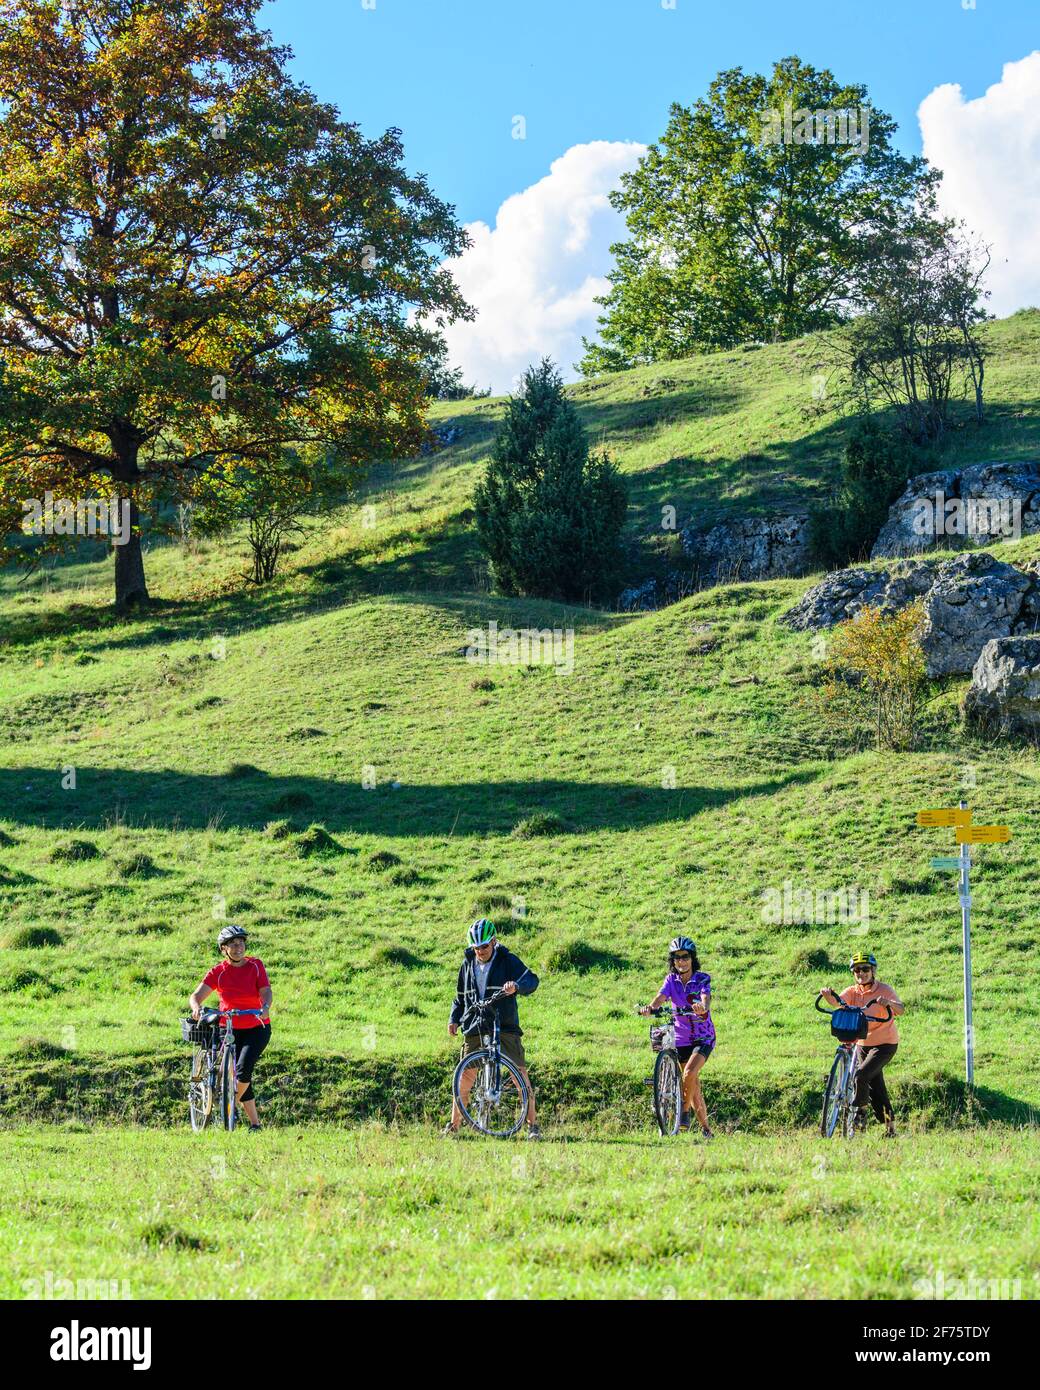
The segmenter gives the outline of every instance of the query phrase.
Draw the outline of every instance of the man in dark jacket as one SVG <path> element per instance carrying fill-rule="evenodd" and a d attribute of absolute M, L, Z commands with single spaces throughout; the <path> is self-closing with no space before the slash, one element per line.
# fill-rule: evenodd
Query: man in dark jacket
<path fill-rule="evenodd" d="M 458 976 L 456 996 L 451 1009 L 448 1031 L 453 1038 L 463 1028 L 462 1058 L 476 1051 L 483 1045 L 476 1027 L 476 1014 L 486 995 L 502 990 L 493 1006 L 498 1012 L 501 1052 L 522 1075 L 528 1089 L 527 1135 L 528 1139 L 539 1139 L 541 1134 L 536 1118 L 535 1095 L 527 1069 L 516 997 L 533 993 L 539 984 L 538 977 L 520 959 L 497 941 L 494 923 L 480 918 L 469 929 L 467 946 Z M 463 1118 L 454 1097 L 451 1118 L 444 1131 L 446 1135 L 457 1133 Z M 464 1103 L 474 1082 L 470 1072 L 463 1075 L 460 1086 Z"/>

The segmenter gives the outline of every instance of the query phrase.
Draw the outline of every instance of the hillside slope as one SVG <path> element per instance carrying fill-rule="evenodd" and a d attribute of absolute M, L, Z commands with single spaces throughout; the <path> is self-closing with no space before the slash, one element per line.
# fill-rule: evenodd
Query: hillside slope
<path fill-rule="evenodd" d="M 544 978 L 523 1012 L 532 1061 L 562 1099 L 572 1077 L 591 1073 L 634 1094 L 650 1053 L 633 1006 L 657 989 L 668 939 L 679 929 L 692 933 L 715 984 L 719 1044 L 705 1081 L 735 1107 L 752 1094 L 764 1120 L 774 1086 L 793 1093 L 791 1114 L 809 1115 L 831 1044 L 811 1001 L 821 985 L 843 982 L 849 946 L 869 942 L 910 1006 L 892 1084 L 924 1096 L 962 1073 L 959 912 L 951 878 L 929 872 L 929 856 L 950 851 L 947 833 L 916 830 L 912 810 L 969 796 L 979 820 L 1007 820 L 1013 842 L 978 850 L 976 957 L 977 1082 L 995 1114 L 1040 1101 L 1025 1025 L 1039 942 L 1033 915 L 1038 765 L 1034 748 L 982 745 L 959 730 L 956 684 L 935 691 L 920 752 L 878 755 L 823 729 L 811 697 L 820 672 L 808 638 L 776 623 L 809 580 L 725 586 L 657 613 L 629 617 L 486 595 L 475 572 L 465 504 L 498 402 L 468 402 L 436 413 L 465 423 L 454 449 L 408 465 L 393 492 L 377 477 L 366 502 L 375 515 L 345 508 L 330 531 L 307 538 L 284 579 L 258 595 L 234 585 L 241 549 L 155 547 L 149 557 L 153 587 L 166 601 L 133 622 L 102 613 L 103 565 L 65 565 L 22 586 L 3 576 L 0 664 L 0 1054 L 0 1110 L 48 1108 L 65 1072 L 173 1076 L 183 999 L 214 958 L 215 913 L 247 924 L 274 980 L 276 1032 L 269 1075 L 298 1055 L 323 1086 L 341 1056 L 361 1075 L 399 1060 L 427 1090 L 449 1074 L 446 1013 L 466 924 L 478 913 L 504 920 L 507 940 Z M 776 373 L 771 386 L 730 354 L 576 388 L 602 438 L 619 448 L 648 508 L 681 476 L 686 495 L 728 505 L 758 486 L 745 457 L 772 439 L 773 457 L 794 460 L 782 485 L 804 491 L 820 484 L 819 441 L 798 431 L 799 386 L 783 374 L 805 344 L 745 355 Z M 972 442 L 989 457 L 1036 454 L 1038 315 L 1018 315 L 990 332 L 1023 337 L 1022 357 L 992 365 L 994 423 Z M 573 631 L 573 669 L 473 665 L 460 654 L 470 629 L 490 623 Z M 869 921 L 773 921 L 765 904 L 787 891 L 868 893 Z M 637 393 L 656 375 L 685 382 L 670 397 L 729 389 L 733 412 L 666 420 L 667 405 Z M 714 449 L 713 475 L 652 461 L 672 450 Z M 994 550 L 1020 558 L 1040 551 L 1034 539 Z M 634 422 L 656 410 L 660 427 Z"/>

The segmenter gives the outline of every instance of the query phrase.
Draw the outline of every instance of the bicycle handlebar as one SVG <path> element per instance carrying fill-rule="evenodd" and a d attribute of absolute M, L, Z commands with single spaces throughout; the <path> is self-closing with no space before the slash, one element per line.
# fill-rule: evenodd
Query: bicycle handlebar
<path fill-rule="evenodd" d="M 672 1013 L 676 1017 L 700 1017 L 693 1008 L 685 1007 L 679 1007 L 669 1004 L 653 1008 L 648 1009 L 649 1015 L 656 1017 L 667 1011 Z M 641 1013 L 642 1005 L 637 1011 Z"/>
<path fill-rule="evenodd" d="M 201 1010 L 200 1017 L 204 1014 L 214 1015 L 220 1017 L 249 1016 L 264 1016 L 269 1013 L 269 1009 L 233 1009 L 229 1010 L 217 1008 L 205 1008 Z"/>
<path fill-rule="evenodd" d="M 877 997 L 868 1001 L 862 1006 L 843 1004 L 839 1007 L 846 1008 L 860 1008 L 868 1020 L 878 1022 L 888 1022 L 893 1017 L 891 1007 L 887 1002 Z M 815 1009 L 822 1014 L 832 1015 L 837 1010 L 819 1006 L 823 995 L 823 990 L 816 996 Z M 879 1004 L 886 1008 L 886 1016 L 882 1018 L 865 1012 L 874 1004 Z"/>

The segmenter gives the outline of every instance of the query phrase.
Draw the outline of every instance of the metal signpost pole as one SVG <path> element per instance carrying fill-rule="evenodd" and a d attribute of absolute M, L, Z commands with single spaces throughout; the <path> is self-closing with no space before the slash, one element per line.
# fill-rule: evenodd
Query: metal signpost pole
<path fill-rule="evenodd" d="M 969 1087 L 974 1084 L 974 1055 L 972 995 L 972 977 L 970 927 L 970 844 L 962 843 L 960 847 L 960 898 L 962 918 L 965 1052 L 966 1056 L 966 1081 Z M 962 799 L 959 806 L 962 811 L 967 810 L 967 803 Z"/>

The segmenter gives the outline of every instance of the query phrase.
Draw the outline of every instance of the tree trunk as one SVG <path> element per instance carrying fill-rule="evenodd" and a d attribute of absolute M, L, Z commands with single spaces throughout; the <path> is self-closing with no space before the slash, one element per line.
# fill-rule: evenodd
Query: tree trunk
<path fill-rule="evenodd" d="M 149 600 L 144 571 L 139 522 L 139 515 L 136 501 L 128 487 L 120 487 L 120 501 L 121 511 L 124 498 L 129 501 L 130 536 L 126 543 L 115 545 L 115 602 L 118 609 L 124 611 L 146 605 Z"/>

